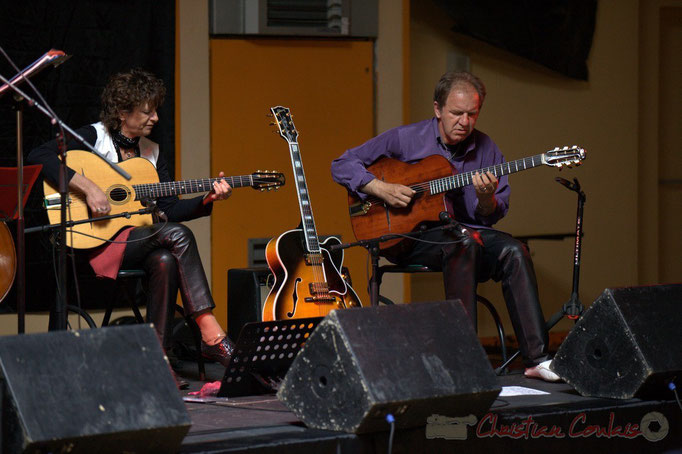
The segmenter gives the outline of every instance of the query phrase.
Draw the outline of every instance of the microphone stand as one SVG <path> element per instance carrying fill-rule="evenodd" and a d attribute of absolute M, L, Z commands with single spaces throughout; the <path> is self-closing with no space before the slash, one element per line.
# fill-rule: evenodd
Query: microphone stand
<path fill-rule="evenodd" d="M 25 233 L 43 232 L 55 229 L 60 229 L 58 235 L 57 244 L 60 254 L 65 253 L 66 249 L 66 237 L 64 232 L 66 232 L 66 227 L 72 227 L 76 225 L 101 221 L 123 217 L 129 219 L 134 215 L 152 214 L 158 210 L 157 206 L 154 204 L 138 210 L 93 218 L 84 219 L 76 221 L 64 221 L 63 218 L 61 223 L 38 226 L 25 229 Z M 55 329 L 62 329 L 59 325 L 55 325 L 58 321 L 67 324 L 68 309 L 75 310 L 74 306 L 70 306 L 66 300 L 66 271 L 62 276 L 61 271 L 66 269 L 66 260 L 64 257 L 64 265 L 59 271 L 59 278 L 64 280 L 63 286 L 60 292 L 60 300 L 62 294 L 64 295 L 63 302 L 63 314 L 57 315 L 55 307 L 55 319 L 50 318 L 50 330 Z M 80 297 L 77 292 L 78 307 L 78 313 L 85 318 L 89 318 L 85 313 L 80 310 Z M 90 319 L 87 324 L 94 326 Z M 61 315 L 65 318 L 61 321 Z"/>
<path fill-rule="evenodd" d="M 24 210 L 23 197 L 24 197 L 23 184 L 23 105 L 20 99 L 15 98 L 17 137 L 17 195 L 18 199 L 17 212 L 17 226 L 16 230 L 17 242 L 17 329 L 18 334 L 23 334 L 25 330 L 25 252 L 24 223 Z"/>
<path fill-rule="evenodd" d="M 129 181 L 132 177 L 116 164 L 110 161 L 61 120 L 52 110 L 44 107 L 0 74 L 0 82 L 13 91 L 18 102 L 26 101 L 31 107 L 35 107 L 50 119 L 52 124 L 57 125 L 61 131 L 58 137 L 61 159 L 60 166 L 59 189 L 61 201 L 61 216 L 60 235 L 65 241 L 66 235 L 66 204 L 68 189 L 66 181 L 67 172 L 66 159 L 66 138 L 63 131 L 68 132 L 72 137 L 85 146 L 104 161 L 114 170 Z M 18 292 L 17 298 L 18 328 L 20 334 L 24 332 L 25 326 L 25 302 L 24 253 L 23 190 L 23 155 L 22 134 L 22 109 L 17 109 L 18 177 L 19 219 L 17 226 L 17 252 L 20 262 L 19 271 L 22 275 L 17 278 Z M 67 304 L 66 291 L 66 244 L 63 240 L 59 250 L 58 275 L 58 286 L 61 290 L 55 306 L 56 329 L 66 330 L 67 326 L 66 308 Z"/>
<path fill-rule="evenodd" d="M 568 301 L 563 305 L 561 309 L 551 316 L 546 323 L 546 327 L 547 331 L 551 330 L 564 316 L 572 320 L 577 321 L 585 309 L 579 299 L 579 279 L 581 250 L 583 231 L 583 211 L 586 198 L 585 194 L 582 190 L 576 177 L 573 184 L 562 178 L 556 178 L 556 181 L 578 194 L 578 199 L 576 219 L 576 227 L 574 253 L 572 289 L 571 295 Z M 499 376 L 516 358 L 520 353 L 519 349 L 503 364 L 494 370 Z"/>
<path fill-rule="evenodd" d="M 18 334 L 23 334 L 25 330 L 25 265 L 24 208 L 23 199 L 24 195 L 23 178 L 23 101 L 23 97 L 15 94 L 16 123 L 17 127 L 17 194 L 18 200 L 17 213 L 17 314 Z M 0 97 L 7 91 L 14 88 L 14 85 L 18 84 L 37 74 L 49 65 L 57 66 L 71 57 L 61 51 L 51 49 L 38 59 L 0 87 Z M 3 50 L 3 54 L 10 60 Z"/>
<path fill-rule="evenodd" d="M 153 214 L 157 209 L 156 205 L 129 212 L 125 212 L 93 218 L 82 219 L 77 221 L 71 220 L 54 224 L 50 224 L 32 227 L 25 229 L 25 233 L 43 232 L 63 227 L 71 227 L 82 224 L 103 221 L 123 217 L 129 219 L 134 215 L 140 215 Z"/>
<path fill-rule="evenodd" d="M 380 298 L 379 293 L 380 280 L 379 275 L 380 243 L 399 238 L 414 237 L 418 237 L 426 233 L 442 230 L 451 230 L 456 231 L 458 224 L 454 221 L 449 223 L 428 229 L 424 228 L 417 231 L 410 232 L 403 234 L 389 234 L 374 238 L 354 242 L 331 245 L 328 249 L 331 251 L 359 246 L 365 247 L 369 252 L 371 260 L 372 274 L 369 281 L 369 285 L 370 304 L 378 307 Z"/>

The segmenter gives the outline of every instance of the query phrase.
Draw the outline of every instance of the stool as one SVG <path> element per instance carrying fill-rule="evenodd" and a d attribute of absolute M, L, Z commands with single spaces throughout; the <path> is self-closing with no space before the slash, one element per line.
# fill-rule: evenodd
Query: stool
<path fill-rule="evenodd" d="M 482 304 L 487 308 L 495 323 L 501 347 L 502 363 L 506 363 L 507 359 L 507 352 L 505 342 L 505 335 L 503 326 L 501 320 L 497 311 L 490 301 L 477 293 L 476 297 L 478 302 Z M 409 265 L 405 266 L 395 265 L 382 265 L 377 268 L 378 272 L 376 278 L 377 284 L 380 286 L 382 279 L 384 273 L 421 273 L 438 272 L 430 268 L 422 265 Z M 388 298 L 380 294 L 378 296 L 380 303 L 389 304 L 395 304 Z M 472 320 L 476 320 L 477 314 L 471 314 Z M 477 324 L 474 322 L 474 327 L 477 332 Z"/>
<path fill-rule="evenodd" d="M 139 309 L 140 303 L 146 304 L 146 297 L 142 302 L 138 295 L 138 288 L 141 286 L 143 293 L 146 294 L 146 271 L 138 269 L 133 269 L 125 270 L 123 269 L 118 271 L 115 298 L 107 300 L 106 310 L 101 327 L 109 326 L 111 317 L 113 310 L 113 302 L 122 298 L 126 300 L 134 314 L 133 318 L 135 323 L 146 323 Z M 190 316 L 186 316 L 182 307 L 176 304 L 175 309 L 185 320 L 192 333 L 196 349 L 195 359 L 198 365 L 200 380 L 205 381 L 205 366 L 201 350 L 201 333 L 196 323 Z M 167 335 L 171 335 L 170 331 Z"/>

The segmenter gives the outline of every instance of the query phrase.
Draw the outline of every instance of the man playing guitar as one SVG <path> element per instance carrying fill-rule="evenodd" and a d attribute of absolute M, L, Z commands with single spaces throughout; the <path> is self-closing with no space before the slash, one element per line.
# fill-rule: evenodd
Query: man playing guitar
<path fill-rule="evenodd" d="M 491 279 L 502 283 L 503 293 L 526 367 L 525 375 L 551 380 L 559 379 L 549 368 L 548 335 L 538 296 L 536 279 L 530 255 L 524 244 L 505 233 L 491 227 L 508 212 L 510 189 L 507 176 L 496 177 L 492 172 L 475 172 L 470 185 L 446 192 L 445 201 L 448 212 L 466 227 L 465 233 L 445 230 L 431 232 L 422 236 L 420 241 L 403 242 L 400 249 L 393 248 L 384 254 L 390 260 L 401 265 L 420 264 L 443 272 L 446 299 L 460 299 L 469 314 L 475 314 L 477 284 Z M 332 175 L 335 181 L 363 200 L 372 197 L 379 199 L 389 207 L 402 208 L 411 204 L 416 193 L 411 187 L 378 178 L 366 168 L 380 159 L 388 157 L 407 163 L 415 163 L 431 155 L 438 154 L 446 158 L 458 174 L 505 163 L 504 157 L 490 137 L 474 128 L 486 93 L 484 85 L 479 78 L 467 72 L 447 72 L 437 83 L 434 95 L 434 118 L 392 129 L 355 148 L 349 149 L 332 163 Z"/>

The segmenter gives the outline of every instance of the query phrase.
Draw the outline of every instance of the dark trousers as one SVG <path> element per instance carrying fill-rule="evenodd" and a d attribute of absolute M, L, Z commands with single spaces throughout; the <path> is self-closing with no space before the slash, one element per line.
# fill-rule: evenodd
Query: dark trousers
<path fill-rule="evenodd" d="M 188 315 L 207 309 L 215 307 L 193 234 L 190 229 L 181 224 L 169 223 L 134 228 L 130 234 L 123 258 L 122 269 L 144 269 L 148 280 L 147 321 L 153 323 L 164 348 L 169 348 L 167 335 L 173 316 L 178 289 L 181 295 L 185 312 Z"/>
<path fill-rule="evenodd" d="M 547 359 L 548 333 L 539 300 L 535 274 L 531 258 L 526 246 L 508 234 L 490 229 L 470 230 L 470 236 L 457 235 L 447 230 L 439 230 L 424 234 L 421 239 L 433 242 L 446 244 L 436 244 L 419 241 L 415 242 L 411 250 L 399 260 L 400 265 L 415 264 L 425 265 L 430 268 L 443 271 L 446 299 L 460 299 L 469 314 L 476 314 L 476 298 L 477 284 L 491 279 L 502 284 L 502 290 L 512 324 L 518 340 L 521 353 L 527 366 L 533 366 Z M 477 320 L 472 320 L 475 326 Z"/>

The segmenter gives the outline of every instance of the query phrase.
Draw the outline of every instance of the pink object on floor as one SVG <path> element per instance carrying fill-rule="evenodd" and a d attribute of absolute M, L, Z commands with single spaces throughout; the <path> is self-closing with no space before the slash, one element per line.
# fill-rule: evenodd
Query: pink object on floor
<path fill-rule="evenodd" d="M 205 397 L 216 396 L 219 390 L 221 385 L 221 381 L 213 381 L 215 382 L 210 382 L 203 385 L 199 391 L 191 392 L 187 394 L 200 397 Z"/>

